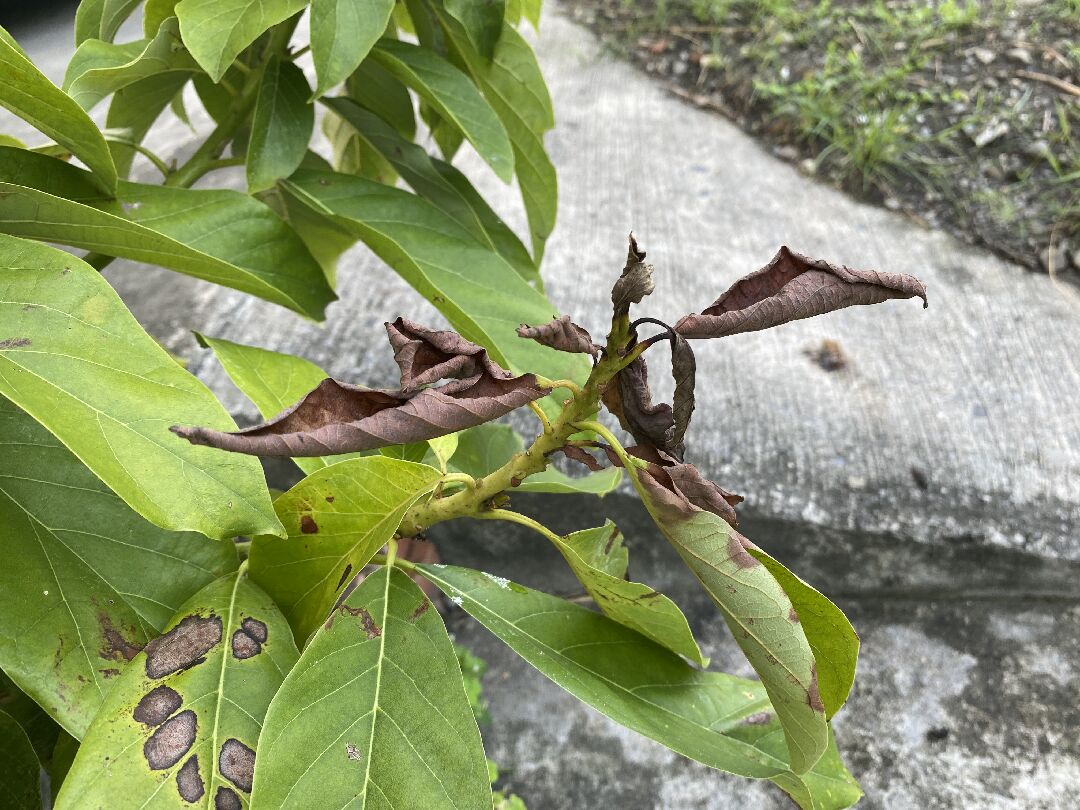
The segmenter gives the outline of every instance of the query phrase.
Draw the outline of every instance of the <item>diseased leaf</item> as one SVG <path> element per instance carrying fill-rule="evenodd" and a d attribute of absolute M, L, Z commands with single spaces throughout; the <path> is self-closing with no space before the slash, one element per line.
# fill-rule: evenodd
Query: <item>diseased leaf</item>
<path fill-rule="evenodd" d="M 533 340 L 545 346 L 564 352 L 588 354 L 592 356 L 598 355 L 602 347 L 592 342 L 591 336 L 588 331 L 572 322 L 569 315 L 563 315 L 543 325 L 531 327 L 523 324 L 516 330 L 519 337 Z"/>
<path fill-rule="evenodd" d="M 507 132 L 496 113 L 465 74 L 430 50 L 396 40 L 382 39 L 371 52 L 382 67 L 415 91 L 446 120 L 453 123 L 502 180 L 509 182 L 514 172 L 514 154 Z"/>
<path fill-rule="evenodd" d="M 248 803 L 262 721 L 271 700 L 299 655 L 281 611 L 241 570 L 207 585 L 182 606 L 169 623 L 168 631 L 151 641 L 123 670 L 90 727 L 57 798 L 57 810 L 117 806 L 117 797 L 123 796 L 123 806 L 242 808 Z"/>
<path fill-rule="evenodd" d="M 83 42 L 72 57 L 65 74 L 64 89 L 84 110 L 90 110 L 105 97 L 137 82 L 153 76 L 164 82 L 163 76 L 170 74 L 181 76 L 184 80 L 201 71 L 179 40 L 179 27 L 175 18 L 171 17 L 162 23 L 159 31 L 152 39 L 133 41 L 119 46 L 93 38 Z"/>
<path fill-rule="evenodd" d="M 410 185 L 417 194 L 431 202 L 453 218 L 477 239 L 499 253 L 527 281 L 539 283 L 539 273 L 526 248 L 512 231 L 491 208 L 463 174 L 450 164 L 431 157 L 422 147 L 403 137 L 389 124 L 351 99 L 341 97 L 323 99 L 324 103 L 349 123 L 355 136 L 361 138 Z"/>
<path fill-rule="evenodd" d="M 483 2 L 474 2 L 474 0 L 446 0 L 444 5 L 447 12 L 461 23 L 468 36 L 470 41 L 479 53 L 486 58 L 490 59 L 494 56 L 495 48 L 503 29 L 504 24 L 505 0 L 487 0 Z"/>
<path fill-rule="evenodd" d="M 311 0 L 311 46 L 314 65 L 318 80 L 314 96 L 319 98 L 354 72 L 386 30 L 395 0 Z"/>
<path fill-rule="evenodd" d="M 753 546 L 747 548 L 748 553 L 763 564 L 781 585 L 792 602 L 797 619 L 802 625 L 817 665 L 819 689 L 827 717 L 831 719 L 846 702 L 854 680 L 860 643 L 858 636 L 844 613 L 824 595 L 798 577 L 760 548 Z"/>
<path fill-rule="evenodd" d="M 639 356 L 617 374 L 615 378 L 602 393 L 604 404 L 619 420 L 622 427 L 633 436 L 640 445 L 657 448 L 681 459 L 682 448 L 673 446 L 675 423 L 671 405 L 664 403 L 653 403 L 648 380 L 648 368 L 644 356 Z"/>
<path fill-rule="evenodd" d="M 400 570 L 384 567 L 365 579 L 319 630 L 286 680 L 267 713 L 257 761 L 253 799 L 256 806 L 279 808 L 458 808 L 462 810 L 491 810 L 492 800 L 482 742 L 464 688 L 455 652 L 437 611 L 417 586 Z"/>
<path fill-rule="evenodd" d="M 532 374 L 514 376 L 490 360 L 486 350 L 452 332 L 431 330 L 401 319 L 386 326 L 401 373 L 401 388 L 396 391 L 363 388 L 327 378 L 301 401 L 269 422 L 232 433 L 199 427 L 175 427 L 171 430 L 189 441 L 231 451 L 266 456 L 302 456 L 338 454 L 423 441 L 490 421 L 547 394 Z M 419 388 L 444 378 L 459 378 L 438 388 Z"/>
<path fill-rule="evenodd" d="M 458 448 L 451 461 L 451 467 L 474 477 L 481 478 L 509 462 L 514 453 L 523 452 L 525 448 L 521 437 L 507 424 L 485 424 L 462 433 L 459 438 Z M 614 490 L 622 479 L 619 470 L 606 470 L 581 477 L 572 477 L 550 466 L 545 472 L 530 476 L 519 483 L 515 491 L 557 494 L 569 494 L 582 493 L 604 495 Z"/>
<path fill-rule="evenodd" d="M 321 269 L 295 232 L 265 205 L 243 193 L 227 190 L 196 190 L 123 182 L 119 189 L 119 202 L 92 198 L 87 190 L 89 174 L 54 158 L 0 146 L 0 230 L 13 235 L 54 242 L 153 264 L 256 295 L 314 319 L 322 319 L 327 304 L 335 298 Z"/>
<path fill-rule="evenodd" d="M 237 534 L 281 532 L 273 513 L 261 468 L 255 460 L 224 456 L 190 446 L 170 435 L 167 427 L 175 418 L 229 429 L 233 421 L 207 388 L 187 372 L 142 329 L 104 278 L 95 269 L 67 253 L 12 237 L 0 236 L 0 365 L 0 392 L 48 428 L 121 498 L 151 522 L 164 528 L 198 531 L 215 538 L 230 538 Z"/>
<path fill-rule="evenodd" d="M 610 521 L 606 521 L 604 526 L 593 529 L 575 532 L 564 537 L 563 540 L 586 565 L 621 580 L 626 580 L 629 561 L 628 551 L 623 542 L 622 532 Z"/>
<path fill-rule="evenodd" d="M 642 497 L 655 522 L 719 607 L 735 639 L 760 678 L 783 725 L 794 773 L 806 773 L 820 758 L 828 743 L 827 721 L 819 689 L 817 667 L 808 640 L 796 616 L 790 599 L 768 569 L 747 551 L 753 545 L 714 513 L 703 509 L 653 478 L 650 470 L 638 470 Z"/>
<path fill-rule="evenodd" d="M 517 337 L 513 326 L 520 323 L 541 323 L 555 316 L 554 308 L 542 293 L 525 283 L 502 258 L 480 243 L 451 218 L 426 201 L 404 191 L 342 174 L 302 171 L 281 184 L 286 193 L 348 233 L 359 238 L 438 308 L 460 335 L 487 348 L 495 361 L 516 372 L 531 371 L 552 379 L 585 380 L 590 365 L 585 357 L 549 351 Z M 553 403 L 553 411 L 562 403 Z"/>
<path fill-rule="evenodd" d="M 700 314 L 686 315 L 675 326 L 675 330 L 686 338 L 695 339 L 716 338 L 774 327 L 791 321 L 815 316 L 850 306 L 876 304 L 891 299 L 905 299 L 919 296 L 927 306 L 925 285 L 914 277 L 904 274 L 857 270 L 796 254 L 784 246 L 766 266 L 738 281 Z"/>
<path fill-rule="evenodd" d="M 275 508 L 288 533 L 284 539 L 258 537 L 253 540 L 250 557 L 251 575 L 277 602 L 289 620 L 299 642 L 303 644 L 328 615 L 345 586 L 394 535 L 406 510 L 434 487 L 440 472 L 425 465 L 378 456 L 347 460 L 313 473 L 275 500 Z"/>
<path fill-rule="evenodd" d="M 617 543 L 621 548 L 621 532 L 608 520 L 603 527 L 576 532 L 560 539 L 557 547 L 593 600 L 604 614 L 623 625 L 635 630 L 659 644 L 703 666 L 708 666 L 708 659 L 703 656 L 682 612 L 671 599 L 644 584 L 624 579 L 625 573 L 615 574 L 594 566 L 577 552 L 577 548 L 583 548 L 585 554 L 595 555 L 596 544 L 603 543 L 605 557 L 612 553 L 611 548 Z"/>
<path fill-rule="evenodd" d="M 4 795 L 4 807 L 10 810 L 38 810 L 42 807 L 40 769 L 38 758 L 25 731 L 16 720 L 4 711 L 0 709 L 0 762 L 4 763 L 0 771 L 0 795 Z"/>
<path fill-rule="evenodd" d="M 69 151 L 85 163 L 93 173 L 95 180 L 105 192 L 111 194 L 115 191 L 118 177 L 108 145 L 98 128 L 77 103 L 49 81 L 32 63 L 6 30 L 0 27 L 0 104 Z"/>
<path fill-rule="evenodd" d="M 693 351 L 687 341 L 677 333 L 673 333 L 671 344 L 672 371 L 675 382 L 675 386 L 672 403 L 673 417 L 673 428 L 670 445 L 677 457 L 682 457 L 684 450 L 684 439 L 695 405 L 696 361 Z"/>
<path fill-rule="evenodd" d="M 834 757 L 822 757 L 813 771 L 798 777 L 789 769 L 783 736 L 761 682 L 695 669 L 669 650 L 602 615 L 572 603 L 480 572 L 451 566 L 418 565 L 416 569 L 550 680 L 614 721 L 706 765 L 743 776 L 771 779 L 786 790 L 810 794 L 816 803 L 802 803 L 805 809 L 849 807 L 860 795 L 850 782 L 839 782 L 844 767 Z"/>
<path fill-rule="evenodd" d="M 180 22 L 180 31 L 185 45 L 214 82 L 218 82 L 241 51 L 267 30 L 301 11 L 307 6 L 308 0 L 180 0 L 175 10 Z"/>
<path fill-rule="evenodd" d="M 629 237 L 629 244 L 627 260 L 619 279 L 614 284 L 611 295 L 615 318 L 627 316 L 631 305 L 639 303 L 654 290 L 653 267 L 644 263 L 647 254 L 639 248 L 632 233 Z"/>
<path fill-rule="evenodd" d="M 247 179 L 249 192 L 253 193 L 271 188 L 279 179 L 291 175 L 303 161 L 314 127 L 314 107 L 309 102 L 310 88 L 302 70 L 290 61 L 273 58 L 264 70 L 252 121 L 250 139 L 247 151 Z"/>
<path fill-rule="evenodd" d="M 436 10 L 454 59 L 466 68 L 506 129 L 513 148 L 514 166 L 529 225 L 535 263 L 539 266 L 547 239 L 554 227 L 557 208 L 557 181 L 555 169 L 544 147 L 543 133 L 554 124 L 550 98 L 532 50 L 520 35 L 509 25 L 505 26 L 497 44 L 493 61 L 485 60 L 473 47 L 459 23 L 443 11 Z"/>

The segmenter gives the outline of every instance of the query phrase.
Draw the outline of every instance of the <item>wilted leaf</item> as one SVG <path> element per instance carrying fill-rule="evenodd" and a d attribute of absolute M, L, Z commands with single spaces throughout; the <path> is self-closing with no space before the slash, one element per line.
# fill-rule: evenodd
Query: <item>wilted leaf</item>
<path fill-rule="evenodd" d="M 654 290 L 653 267 L 644 263 L 647 254 L 639 248 L 635 239 L 631 233 L 629 243 L 627 260 L 619 279 L 614 284 L 611 295 L 615 318 L 627 316 L 631 305 L 639 303 Z"/>
<path fill-rule="evenodd" d="M 687 315 L 675 325 L 675 330 L 686 338 L 696 339 L 715 338 L 774 327 L 790 321 L 811 317 L 850 306 L 875 304 L 891 299 L 922 298 L 926 307 L 926 291 L 922 282 L 906 274 L 859 270 L 805 257 L 782 246 L 775 257 L 764 267 L 738 281 L 702 313 Z"/>
<path fill-rule="evenodd" d="M 302 70 L 290 61 L 275 58 L 265 67 L 253 115 L 246 162 L 248 189 L 252 193 L 271 188 L 279 179 L 291 175 L 303 161 L 314 128 L 314 108 L 308 99 L 310 88 Z"/>
<path fill-rule="evenodd" d="M 218 81 L 240 53 L 267 30 L 304 9 L 309 0 L 180 0 L 175 10 L 180 22 L 180 31 L 185 45 L 214 82 Z"/>
<path fill-rule="evenodd" d="M 312 57 L 318 81 L 314 96 L 319 97 L 346 79 L 360 65 L 375 43 L 385 33 L 395 0 L 311 0 L 311 41 Z"/>
<path fill-rule="evenodd" d="M 214 541 L 195 533 L 167 532 L 146 522 L 122 502 L 46 430 L 0 396 L 0 549 L 10 578 L 0 594 L 0 667 L 74 736 L 81 737 L 121 668 L 195 591 L 236 567 L 237 557 L 231 542 Z"/>
<path fill-rule="evenodd" d="M 258 537 L 253 540 L 250 557 L 251 575 L 275 600 L 289 620 L 302 644 L 326 617 L 352 576 L 360 571 L 396 531 L 406 510 L 434 487 L 440 472 L 428 466 L 379 456 L 346 460 L 313 473 L 275 500 L 275 508 L 288 534 L 284 539 Z"/>
<path fill-rule="evenodd" d="M 713 512 L 706 511 L 653 478 L 649 470 L 638 471 L 644 502 L 655 522 L 720 609 L 737 643 L 759 676 L 782 723 L 790 751 L 792 771 L 803 774 L 819 760 L 828 743 L 827 722 L 818 684 L 817 664 L 803 629 L 798 621 L 791 601 L 770 571 L 747 551 L 753 545 Z"/>
<path fill-rule="evenodd" d="M 299 656 L 288 626 L 276 605 L 241 571 L 207 585 L 180 608 L 164 634 L 151 641 L 122 671 L 87 733 L 57 798 L 57 810 L 96 807 L 134 806 L 242 808 L 251 792 L 257 745 L 266 708 Z"/>
<path fill-rule="evenodd" d="M 580 531 L 559 539 L 557 546 L 581 583 L 603 613 L 623 625 L 632 628 L 661 645 L 703 666 L 708 666 L 708 659 L 703 656 L 679 607 L 666 596 L 644 584 L 624 579 L 625 573 L 616 574 L 595 566 L 578 553 L 578 548 L 582 548 L 585 554 L 595 553 L 595 547 L 602 543 L 605 558 L 611 554 L 615 545 L 622 546 L 621 531 L 608 520 L 602 527 Z"/>
<path fill-rule="evenodd" d="M 22 727 L 7 713 L 0 709 L 0 762 L 4 763 L 0 770 L 0 795 L 7 810 L 39 810 L 42 806 L 40 768 L 40 764 L 30 741 Z"/>
<path fill-rule="evenodd" d="M 437 111 L 442 118 L 453 123 L 502 180 L 509 182 L 514 173 L 514 154 L 506 130 L 498 117 L 468 77 L 450 63 L 430 50 L 397 40 L 382 39 L 371 52 L 380 65 L 413 90 Z"/>
<path fill-rule="evenodd" d="M 854 680 L 860 643 L 856 632 L 843 612 L 825 596 L 798 577 L 760 548 L 750 546 L 747 551 L 764 565 L 782 586 L 790 599 L 809 642 L 817 666 L 819 689 L 827 717 L 832 718 L 845 703 Z"/>
<path fill-rule="evenodd" d="M 534 340 L 542 345 L 564 352 L 588 354 L 594 356 L 598 355 L 602 347 L 592 342 L 591 335 L 583 328 L 572 322 L 569 315 L 565 314 L 541 326 L 530 326 L 523 324 L 517 328 L 518 337 Z"/>
<path fill-rule="evenodd" d="M 418 570 L 546 677 L 616 722 L 708 766 L 744 776 L 771 779 L 786 790 L 800 792 L 800 803 L 807 810 L 848 807 L 861 795 L 851 782 L 840 784 L 843 765 L 829 755 L 822 756 L 814 770 L 797 777 L 789 768 L 783 737 L 762 683 L 720 673 L 699 671 L 662 646 L 600 614 L 558 598 L 477 571 L 449 566 L 419 565 Z M 808 793 L 815 803 L 803 801 Z"/>
<path fill-rule="evenodd" d="M 30 61 L 24 52 L 6 30 L 0 27 L 0 104 L 82 160 L 92 171 L 96 182 L 109 194 L 115 192 L 118 176 L 110 151 L 102 133 L 77 103 L 49 81 Z"/>
<path fill-rule="evenodd" d="M 695 406 L 696 360 L 689 343 L 680 335 L 673 333 L 671 348 L 672 371 L 675 382 L 675 386 L 672 403 L 673 419 L 673 428 L 670 444 L 673 454 L 678 458 L 682 457 L 684 450 L 684 438 Z"/>
<path fill-rule="evenodd" d="M 488 359 L 486 350 L 449 331 L 431 330 L 401 319 L 386 326 L 401 373 L 401 389 L 395 391 L 368 389 L 327 379 L 294 406 L 270 422 L 230 434 L 199 427 L 173 427 L 173 431 L 189 441 L 231 451 L 266 456 L 305 456 L 338 454 L 423 441 L 490 421 L 547 394 L 532 374 L 514 376 Z M 443 379 L 459 378 L 440 387 L 418 388 Z"/>
<path fill-rule="evenodd" d="M 603 403 L 619 420 L 622 427 L 634 437 L 638 444 L 663 450 L 681 458 L 683 448 L 675 448 L 672 444 L 675 428 L 672 406 L 666 403 L 653 403 L 648 380 L 648 369 L 644 356 L 639 356 L 617 374 L 615 378 L 603 391 Z"/>
<path fill-rule="evenodd" d="M 143 330 L 101 274 L 69 253 L 12 237 L 0 236 L 0 376 L 0 392 L 43 424 L 136 511 L 163 528 L 198 531 L 215 538 L 230 538 L 237 534 L 281 532 L 271 506 L 261 467 L 255 460 L 224 456 L 187 445 L 169 434 L 167 426 L 177 419 L 230 429 L 234 423 L 209 390 L 185 370 Z"/>
<path fill-rule="evenodd" d="M 492 802 L 483 747 L 464 689 L 456 656 L 437 609 L 402 571 L 384 567 L 364 580 L 315 635 L 268 710 L 257 761 L 253 800 L 256 806 L 271 808 L 457 808 L 461 810 L 490 810 Z"/>

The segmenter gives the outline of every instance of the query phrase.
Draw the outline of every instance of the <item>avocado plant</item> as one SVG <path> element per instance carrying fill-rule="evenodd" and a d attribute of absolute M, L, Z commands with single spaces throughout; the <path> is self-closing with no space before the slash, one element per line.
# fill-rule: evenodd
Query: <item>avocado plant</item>
<path fill-rule="evenodd" d="M 738 531 L 737 496 L 707 479 L 686 457 L 695 398 L 694 340 L 722 338 L 848 307 L 927 295 L 913 276 L 850 269 L 781 249 L 773 260 L 673 326 L 632 312 L 654 289 L 653 269 L 632 236 L 599 341 L 546 298 L 538 270 L 556 206 L 555 174 L 542 140 L 553 121 L 550 98 L 519 22 L 539 20 L 536 0 L 145 0 L 83 0 L 76 15 L 76 49 L 61 88 L 53 85 L 7 32 L 0 28 L 0 103 L 49 139 L 39 146 L 0 136 L 0 591 L 0 785 L 13 808 L 511 808 L 522 802 L 495 793 L 477 722 L 476 665 L 452 643 L 432 595 L 439 591 L 554 683 L 618 723 L 708 767 L 774 783 L 803 808 L 848 808 L 862 794 L 840 758 L 829 720 L 843 707 L 854 679 L 859 639 L 839 608 Z M 385 327 L 401 381 L 387 390 L 334 379 L 304 358 L 197 334 L 266 421 L 240 431 L 213 394 L 138 323 L 102 273 L 135 273 L 141 261 L 279 304 L 281 318 L 322 319 L 334 299 L 339 254 L 361 241 L 439 310 L 451 328 L 432 328 L 399 316 Z M 511 507 L 517 492 L 607 494 L 624 478 L 721 613 L 757 678 L 712 671 L 678 605 L 628 574 L 628 550 L 613 522 L 561 535 Z M 492 573 L 433 562 L 426 531 L 465 518 L 521 523 L 550 541 L 582 584 L 592 607 L 521 586 Z M 531 251 L 450 161 L 467 141 L 497 176 L 520 186 Z M 168 109 L 197 133 L 184 161 L 160 153 L 153 126 Z M 675 386 L 671 404 L 653 402 L 645 354 L 664 343 Z M 270 491 L 257 456 L 291 458 L 304 477 L 284 493 Z M 540 426 L 529 444 L 498 419 L 527 407 Z M 117 31 L 141 7 L 143 38 L 117 44 Z M 552 464 L 558 453 L 588 469 L 573 477 Z M 104 129 L 88 113 L 108 98 Z M 417 142 L 428 133 L 441 156 Z M 329 148 L 316 144 L 319 117 Z"/>

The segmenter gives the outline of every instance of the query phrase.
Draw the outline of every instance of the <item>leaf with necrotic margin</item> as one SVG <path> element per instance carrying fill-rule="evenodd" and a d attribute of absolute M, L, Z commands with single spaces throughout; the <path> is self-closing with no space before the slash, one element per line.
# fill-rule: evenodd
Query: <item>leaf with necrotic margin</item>
<path fill-rule="evenodd" d="M 569 315 L 563 315 L 541 326 L 529 326 L 524 324 L 518 327 L 517 332 L 519 337 L 533 340 L 543 345 L 563 352 L 588 354 L 594 356 L 599 354 L 601 347 L 593 342 L 587 330 L 571 321 Z"/>

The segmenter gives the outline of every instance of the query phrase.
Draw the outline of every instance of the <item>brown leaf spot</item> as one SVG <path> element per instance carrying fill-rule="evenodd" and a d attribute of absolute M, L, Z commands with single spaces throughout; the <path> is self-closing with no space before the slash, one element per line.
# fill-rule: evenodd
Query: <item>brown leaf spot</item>
<path fill-rule="evenodd" d="M 233 657 L 239 660 L 245 660 L 253 657 L 257 655 L 261 652 L 261 644 L 247 634 L 242 630 L 238 630 L 233 633 L 231 644 Z"/>
<path fill-rule="evenodd" d="M 129 661 L 143 649 L 142 645 L 128 641 L 113 624 L 110 616 L 103 612 L 96 614 L 103 639 L 100 656 L 105 659 Z"/>
<path fill-rule="evenodd" d="M 604 550 L 604 555 L 610 555 L 614 544 L 621 535 L 621 530 L 616 527 L 613 527 L 612 531 L 605 545 Z"/>
<path fill-rule="evenodd" d="M 242 630 L 255 640 L 261 643 L 266 643 L 268 636 L 268 630 L 266 624 L 261 621 L 250 617 L 245 617 L 241 624 Z"/>
<path fill-rule="evenodd" d="M 807 691 L 808 695 L 807 703 L 814 711 L 824 713 L 825 709 L 820 693 L 819 688 L 817 667 L 815 662 L 811 669 L 811 680 L 810 685 Z"/>
<path fill-rule="evenodd" d="M 346 750 L 347 758 L 352 761 L 359 761 L 362 759 L 362 755 L 355 745 L 352 743 L 346 743 Z"/>
<path fill-rule="evenodd" d="M 152 770 L 162 770 L 172 767 L 186 754 L 195 741 L 197 725 L 196 715 L 191 709 L 174 716 L 161 725 L 145 743 L 143 749 L 144 757 Z"/>
<path fill-rule="evenodd" d="M 310 514 L 304 514 L 300 520 L 300 524 L 301 532 L 305 534 L 311 534 L 316 533 L 320 530 L 317 524 Z"/>
<path fill-rule="evenodd" d="M 770 712 L 762 711 L 748 716 L 741 721 L 740 722 L 741 725 L 768 725 L 772 720 L 773 716 Z"/>
<path fill-rule="evenodd" d="M 99 670 L 100 674 L 107 679 L 115 677 L 120 674 L 120 670 L 113 668 L 108 668 Z"/>
<path fill-rule="evenodd" d="M 793 606 L 789 611 L 788 617 L 790 622 L 797 624 L 801 621 L 798 613 Z"/>
<path fill-rule="evenodd" d="M 215 810 L 242 810 L 242 803 L 237 793 L 226 787 L 220 786 L 215 795 Z"/>
<path fill-rule="evenodd" d="M 255 751 L 233 738 L 226 740 L 221 749 L 218 762 L 220 773 L 237 787 L 246 792 L 251 791 L 255 761 Z"/>
<path fill-rule="evenodd" d="M 150 727 L 160 726 L 167 718 L 179 709 L 183 702 L 182 697 L 173 689 L 165 685 L 161 685 L 151 690 L 141 699 L 132 712 L 133 719 Z"/>
<path fill-rule="evenodd" d="M 347 564 L 343 571 L 338 583 L 336 589 L 340 589 L 347 581 L 351 574 L 353 569 L 351 564 Z"/>
<path fill-rule="evenodd" d="M 748 552 L 745 547 L 743 541 L 744 539 L 738 532 L 732 531 L 727 544 L 727 551 L 729 559 L 733 561 L 740 569 L 746 569 L 756 567 L 762 564 Z"/>
<path fill-rule="evenodd" d="M 177 789 L 182 799 L 193 804 L 201 799 L 205 792 L 205 785 L 199 770 L 198 758 L 195 754 L 187 760 L 176 775 Z"/>
<path fill-rule="evenodd" d="M 427 612 L 431 605 L 431 603 L 427 598 L 423 598 L 419 605 L 417 607 L 412 613 L 410 617 L 410 621 L 414 622 Z"/>
<path fill-rule="evenodd" d="M 146 674 L 152 678 L 160 678 L 172 673 L 188 669 L 205 661 L 205 655 L 222 640 L 222 620 L 216 615 L 204 617 L 193 614 L 185 617 L 174 627 L 165 634 L 154 639 L 146 645 Z"/>
<path fill-rule="evenodd" d="M 335 499 L 336 498 L 332 495 L 327 495 L 324 500 L 328 503 L 334 503 Z"/>
<path fill-rule="evenodd" d="M 32 340 L 28 338 L 13 338 L 15 337 L 0 341 L 0 350 L 4 350 L 24 347 L 32 345 Z"/>
<path fill-rule="evenodd" d="M 348 605 L 342 604 L 339 609 L 342 615 L 348 614 L 355 617 L 359 616 L 363 628 L 369 640 L 381 636 L 381 628 L 374 621 L 368 610 L 361 606 L 354 608 L 349 607 Z"/>

